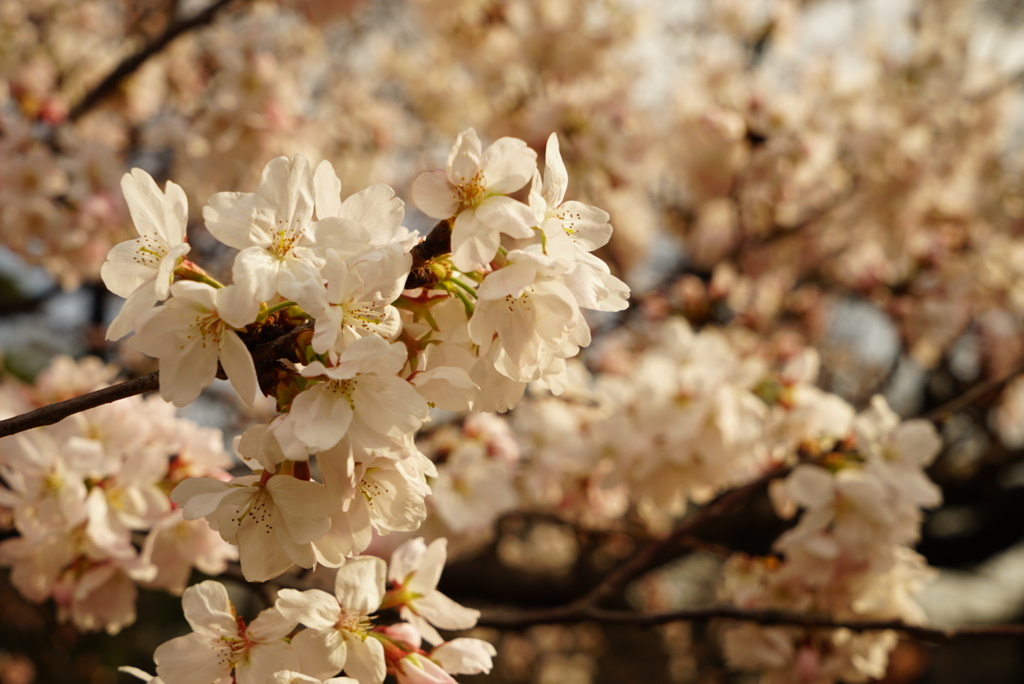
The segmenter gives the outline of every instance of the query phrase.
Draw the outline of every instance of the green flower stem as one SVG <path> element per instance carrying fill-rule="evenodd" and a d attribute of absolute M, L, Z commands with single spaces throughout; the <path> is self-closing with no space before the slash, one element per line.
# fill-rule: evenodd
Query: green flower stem
<path fill-rule="evenodd" d="M 296 302 L 289 300 L 274 305 L 267 308 L 262 318 L 264 319 L 269 316 L 276 312 L 287 308 L 296 305 Z"/>
<path fill-rule="evenodd" d="M 465 291 L 468 295 L 474 299 L 478 297 L 476 290 L 456 277 L 451 277 L 446 281 L 455 285 Z"/>
<path fill-rule="evenodd" d="M 468 317 L 472 317 L 475 310 L 475 304 L 462 290 L 452 284 L 448 281 L 445 281 L 439 284 L 441 284 L 447 292 L 459 298 L 462 302 Z"/>

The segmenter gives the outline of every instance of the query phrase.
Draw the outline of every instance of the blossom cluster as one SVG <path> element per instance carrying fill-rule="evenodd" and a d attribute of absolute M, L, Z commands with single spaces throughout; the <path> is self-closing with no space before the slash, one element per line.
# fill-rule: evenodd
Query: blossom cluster
<path fill-rule="evenodd" d="M 450 539 L 455 549 L 477 548 L 492 537 L 499 516 L 517 510 L 546 512 L 587 529 L 618 529 L 624 521 L 641 520 L 656 534 L 667 532 L 693 504 L 701 505 L 731 487 L 741 486 L 777 468 L 792 468 L 790 475 L 773 483 L 771 491 L 779 518 L 788 519 L 803 509 L 798 523 L 773 543 L 774 556 L 756 559 L 736 552 L 725 562 L 717 598 L 742 609 L 775 609 L 829 616 L 838 621 L 862 619 L 924 621 L 914 597 L 932 571 L 913 548 L 919 537 L 924 510 L 940 505 L 941 493 L 924 472 L 942 446 L 933 424 L 922 420 L 901 421 L 880 396 L 860 415 L 846 401 L 815 386 L 819 363 L 813 349 L 790 350 L 773 362 L 769 346 L 733 329 L 693 329 L 682 319 L 669 319 L 651 328 L 645 341 L 628 353 L 604 349 L 606 371 L 592 375 L 576 365 L 562 395 L 534 392 L 508 418 L 474 413 L 460 426 L 436 431 L 421 441 L 421 448 L 439 463 L 427 528 Z M 730 666 L 764 672 L 767 681 L 860 681 L 883 674 L 896 639 L 893 633 L 860 634 L 732 624 L 723 631 L 724 654 Z"/>
<path fill-rule="evenodd" d="M 581 363 L 570 363 L 568 378 L 559 395 L 539 390 L 530 393 L 507 420 L 491 414 L 471 414 L 460 426 L 436 430 L 420 441 L 421 449 L 439 463 L 430 507 L 438 516 L 430 524 L 456 544 L 486 538 L 496 517 L 513 509 L 550 510 L 597 528 L 613 525 L 631 509 L 651 530 L 664 531 L 694 504 L 704 504 L 724 489 L 750 481 L 775 467 L 792 463 L 803 446 L 815 450 L 847 433 L 854 410 L 844 400 L 815 386 L 819 360 L 813 348 L 790 352 L 778 363 L 772 363 L 765 347 L 738 330 L 707 327 L 697 331 L 682 318 L 671 318 L 651 327 L 630 349 L 614 350 L 610 344 L 600 354 L 607 369 L 592 374 Z"/>
<path fill-rule="evenodd" d="M 922 420 L 900 421 L 880 396 L 875 398 L 870 408 L 853 418 L 850 436 L 816 464 L 799 464 L 786 479 L 772 483 L 772 498 L 780 517 L 792 517 L 798 508 L 804 510 L 796 525 L 777 539 L 772 548 L 779 556 L 752 558 L 737 554 L 726 563 L 720 598 L 744 609 L 780 609 L 830 615 L 838 621 L 870 618 L 921 624 L 925 614 L 912 598 L 933 572 L 912 546 L 918 540 L 923 509 L 941 504 L 941 493 L 923 471 L 937 456 L 942 444 L 932 424 Z M 855 633 L 845 629 L 809 632 L 798 628 L 736 625 L 727 627 L 722 640 L 727 660 L 736 667 L 763 672 L 762 681 L 866 681 L 886 675 L 889 654 L 898 638 L 895 632 Z"/>
<path fill-rule="evenodd" d="M 55 601 L 60 621 L 70 621 L 80 631 L 104 630 L 113 634 L 135 621 L 137 585 L 181 594 L 193 569 L 214 575 L 223 572 L 238 553 L 202 520 L 184 520 L 181 510 L 173 507 L 166 494 L 187 477 L 226 477 L 234 459 L 224 450 L 222 433 L 176 416 L 173 407 L 158 399 L 134 397 L 76 414 L 51 427 L 0 439 L 0 511 L 18 535 L 0 542 L 0 566 L 10 567 L 12 584 L 31 602 Z M 12 382 L 0 386 L 0 412 L 10 415 L 107 386 L 117 371 L 91 357 L 78 363 L 61 356 L 28 387 Z"/>
<path fill-rule="evenodd" d="M 486 671 L 494 649 L 473 639 L 443 643 L 436 629 L 467 629 L 477 616 L 434 591 L 445 555 L 444 542 L 405 544 L 392 559 L 391 590 L 384 591 L 384 563 L 364 553 L 375 533 L 412 532 L 423 522 L 435 468 L 413 442 L 432 409 L 502 411 L 516 404 L 530 381 L 557 390 L 566 383 L 568 360 L 591 341 L 582 309 L 613 311 L 624 309 L 629 290 L 592 251 L 606 244 L 612 229 L 602 209 L 565 199 L 568 179 L 554 134 L 548 140 L 542 174 L 535 153 L 522 141 L 505 137 L 484 148 L 472 128 L 459 135 L 445 168 L 420 175 L 411 190 L 420 210 L 440 221 L 424 240 L 403 226 L 404 205 L 386 185 L 375 185 L 342 199 L 340 180 L 326 161 L 313 169 L 303 156 L 272 159 L 254 193 L 220 192 L 202 210 L 208 234 L 235 252 L 227 284 L 192 261 L 187 197 L 173 181 L 160 188 L 149 174 L 136 168 L 120 182 L 139 237 L 114 246 L 100 272 L 108 289 L 126 299 L 107 336 L 158 360 L 160 397 L 107 405 L 5 441 L 2 499 L 21 537 L 4 542 L 0 550 L 21 591 L 36 601 L 52 595 L 79 628 L 116 631 L 134 619 L 135 582 L 185 592 L 186 613 L 198 633 L 213 638 L 205 660 L 191 639 L 157 649 L 158 675 L 166 682 L 220 681 L 234 666 L 237 681 L 332 677 L 343 670 L 361 682 L 381 682 L 386 671 L 413 680 L 450 681 L 449 673 Z M 209 583 L 184 590 L 192 566 L 215 576 L 235 557 L 247 581 L 266 581 L 296 566 L 339 568 L 336 599 L 321 592 L 280 592 L 278 606 L 246 626 L 233 618 L 223 587 Z M 236 437 L 233 447 L 252 474 L 232 475 L 219 433 L 181 426 L 171 407 L 189 404 L 219 376 L 228 380 L 242 403 L 252 406 L 261 394 L 274 398 L 276 416 Z M 52 373 L 82 380 L 59 396 L 74 396 L 96 388 L 111 372 L 69 369 L 66 363 Z M 373 612 L 398 608 L 406 623 L 372 626 Z M 153 529 L 140 552 L 130 535 Z"/>
<path fill-rule="evenodd" d="M 452 674 L 489 673 L 495 650 L 489 643 L 472 637 L 444 641 L 436 629 L 462 630 L 474 627 L 479 613 L 456 603 L 436 589 L 446 556 L 445 540 L 436 540 L 428 546 L 419 538 L 404 543 L 393 552 L 389 568 L 378 556 L 357 556 L 349 559 L 336 571 L 334 595 L 319 589 L 281 589 L 274 604 L 249 622 L 238 616 L 224 586 L 212 579 L 187 588 L 183 597 L 183 610 L 193 632 L 162 644 L 155 651 L 157 678 L 131 668 L 122 668 L 150 682 L 169 684 L 233 681 L 242 684 L 347 684 L 381 684 L 389 673 L 400 682 L 454 682 Z M 397 612 L 401 620 L 378 623 L 382 611 Z"/>
<path fill-rule="evenodd" d="M 564 199 L 567 179 L 555 135 L 548 140 L 544 175 L 536 169 L 536 154 L 521 141 L 503 137 L 484 150 L 472 128 L 459 136 L 444 169 L 422 174 L 411 188 L 418 207 L 441 222 L 422 244 L 402 223 L 405 208 L 388 186 L 376 185 L 341 200 L 341 183 L 326 161 L 312 170 L 303 157 L 277 158 L 267 165 L 256 193 L 223 192 L 213 196 L 203 212 L 209 233 L 236 251 L 230 284 L 224 286 L 187 258 L 185 196 L 170 181 L 164 192 L 140 169 L 126 175 L 122 183 L 140 238 L 115 246 L 101 273 L 110 290 L 128 299 L 107 334 L 116 339 L 134 330 L 129 346 L 159 359 L 161 396 L 179 406 L 190 403 L 221 369 L 244 403 L 253 404 L 259 391 L 276 397 L 279 413 L 271 422 L 252 427 L 236 441 L 237 451 L 255 473 L 226 481 L 198 478 L 186 480 L 171 495 L 188 519 L 204 518 L 239 550 L 243 575 L 254 582 L 273 578 L 293 566 L 339 565 L 368 546 L 372 532 L 413 531 L 422 523 L 433 464 L 416 450 L 412 437 L 428 418 L 429 408 L 503 410 L 512 407 L 532 380 L 558 386 L 566 374 L 566 361 L 591 339 L 580 309 L 617 310 L 625 307 L 628 290 L 591 251 L 607 242 L 611 229 L 603 210 Z M 290 351 L 262 364 L 260 380 L 250 346 L 270 335 L 294 335 Z M 528 204 L 508 196 L 530 183 Z M 311 457 L 323 481 L 312 479 Z M 502 235 L 516 243 L 503 247 Z"/>

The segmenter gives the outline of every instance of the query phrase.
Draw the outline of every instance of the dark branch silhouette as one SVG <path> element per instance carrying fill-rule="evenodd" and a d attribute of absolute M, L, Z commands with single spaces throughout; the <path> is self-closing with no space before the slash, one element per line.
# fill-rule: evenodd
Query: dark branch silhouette
<path fill-rule="evenodd" d="M 124 60 L 99 83 L 90 90 L 71 108 L 67 118 L 67 122 L 73 122 L 87 113 L 116 90 L 123 81 L 136 71 L 148 60 L 159 53 L 175 39 L 192 30 L 211 23 L 218 14 L 234 2 L 243 2 L 247 0 L 218 0 L 204 10 L 189 18 L 173 23 L 162 33 L 135 53 Z"/>
<path fill-rule="evenodd" d="M 54 424 L 67 417 L 115 401 L 159 389 L 159 372 L 153 372 L 145 376 L 126 381 L 76 397 L 42 407 L 5 420 L 0 420 L 0 438 L 35 428 Z M 289 356 L 289 350 L 298 336 L 312 328 L 311 323 L 305 323 L 268 342 L 259 345 L 253 350 L 253 360 L 257 366 L 267 363 L 273 363 L 277 359 Z M 219 366 L 217 376 L 223 380 L 226 376 Z"/>
<path fill-rule="evenodd" d="M 733 606 L 711 606 L 663 612 L 647 612 L 602 609 L 591 606 L 574 605 L 551 609 L 516 612 L 489 611 L 482 613 L 477 625 L 508 630 L 516 630 L 543 624 L 569 624 L 583 622 L 653 626 L 682 621 L 701 622 L 713 619 L 724 619 L 755 623 L 767 626 L 787 626 L 814 630 L 845 629 L 855 632 L 883 631 L 892 630 L 921 641 L 941 642 L 968 637 L 1024 636 L 1024 624 L 984 625 L 943 628 L 908 624 L 897 620 L 837 620 L 824 616 L 775 610 L 743 609 Z"/>
<path fill-rule="evenodd" d="M 71 415 L 122 399 L 157 390 L 159 386 L 159 375 L 157 371 L 141 377 L 126 381 L 63 401 L 41 407 L 20 415 L 0 421 L 0 437 L 4 437 L 31 429 L 56 423 Z"/>

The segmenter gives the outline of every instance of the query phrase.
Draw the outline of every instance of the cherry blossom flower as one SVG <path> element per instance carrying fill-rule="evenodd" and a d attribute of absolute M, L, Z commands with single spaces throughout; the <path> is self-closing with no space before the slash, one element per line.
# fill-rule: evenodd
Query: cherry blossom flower
<path fill-rule="evenodd" d="M 539 173 L 534 174 L 529 197 L 529 205 L 535 216 L 537 225 L 544 235 L 543 241 L 544 251 L 552 256 L 574 258 L 580 252 L 590 252 L 605 245 L 611 237 L 612 231 L 607 212 L 593 206 L 574 201 L 563 201 L 568 187 L 568 174 L 561 157 L 557 134 L 553 133 L 548 138 L 545 153 L 545 169 L 542 181 Z"/>
<path fill-rule="evenodd" d="M 398 244 L 390 244 L 383 248 L 363 254 L 350 261 L 344 260 L 337 250 L 329 250 L 323 274 L 327 280 L 327 299 L 329 306 L 317 317 L 312 344 L 314 350 L 321 355 L 330 351 L 335 359 L 351 341 L 369 335 L 376 335 L 386 340 L 393 340 L 401 330 L 400 312 L 391 304 L 401 295 L 411 264 L 411 256 L 403 252 Z"/>
<path fill-rule="evenodd" d="M 441 644 L 433 649 L 430 654 L 430 658 L 442 666 L 446 672 L 453 674 L 472 674 L 489 673 L 492 667 L 492 658 L 498 654 L 495 647 L 487 641 L 473 638 L 458 638 Z"/>
<path fill-rule="evenodd" d="M 218 576 L 226 570 L 229 562 L 238 558 L 237 548 L 225 542 L 216 531 L 211 528 L 205 519 L 184 520 L 182 508 L 175 508 L 154 525 L 146 538 L 142 555 L 157 568 L 157 575 L 145 586 L 163 589 L 175 595 L 181 595 L 187 586 L 193 567 L 208 576 Z"/>
<path fill-rule="evenodd" d="M 359 680 L 360 684 L 380 684 L 384 679 L 386 671 L 383 644 L 371 633 L 372 623 L 370 615 L 377 611 L 383 598 L 386 568 L 383 560 L 375 557 L 361 556 L 348 560 L 338 571 L 335 583 L 335 596 L 314 588 L 302 592 L 292 589 L 279 590 L 276 606 L 286 617 L 306 625 L 307 629 L 300 632 L 293 638 L 292 645 L 299 657 L 302 665 L 301 670 L 317 677 L 329 677 L 342 670 Z"/>
<path fill-rule="evenodd" d="M 165 192 L 161 192 L 152 177 L 143 170 L 136 168 L 121 179 L 121 186 L 139 238 L 120 243 L 111 250 L 100 272 L 104 283 L 111 292 L 127 299 L 121 310 L 108 329 L 107 339 L 118 340 L 132 330 L 137 319 L 159 301 L 165 300 L 169 296 L 175 270 L 191 248 L 185 241 L 187 218 L 187 199 L 183 190 L 173 182 L 167 181 Z"/>
<path fill-rule="evenodd" d="M 301 370 L 302 377 L 322 380 L 296 396 L 279 434 L 285 452 L 291 456 L 303 444 L 308 450 L 319 451 L 330 449 L 348 434 L 356 448 L 376 448 L 404 444 L 428 417 L 428 407 L 411 384 L 395 375 L 405 365 L 406 351 L 400 343 L 390 344 L 374 334 L 354 340 L 338 358 L 337 364 L 329 367 L 316 360 Z"/>
<path fill-rule="evenodd" d="M 263 684 L 278 671 L 299 669 L 296 656 L 284 638 L 295 628 L 296 622 L 284 616 L 275 608 L 264 610 L 249 625 L 238 617 L 223 585 L 214 581 L 208 580 L 186 589 L 182 602 L 185 617 L 194 633 L 170 640 L 157 648 L 154 656 L 158 676 L 167 684 L 212 684 L 234 672 L 234 680 L 240 684 Z"/>
<path fill-rule="evenodd" d="M 342 185 L 330 163 L 325 160 L 318 164 L 313 176 L 316 214 L 319 221 L 318 243 L 323 247 L 342 251 L 347 258 L 368 246 L 375 249 L 393 244 L 399 245 L 406 252 L 418 241 L 418 234 L 402 226 L 404 214 L 404 202 L 396 197 L 393 188 L 383 184 L 377 184 L 354 193 L 343 201 L 340 197 Z M 354 231 L 355 225 L 364 232 L 364 240 L 357 240 Z M 344 219 L 335 222 L 329 219 Z"/>
<path fill-rule="evenodd" d="M 413 531 L 419 528 L 427 514 L 425 499 L 431 491 L 426 478 L 436 476 L 437 472 L 432 462 L 419 452 L 414 450 L 403 458 L 397 459 L 390 455 L 371 456 L 360 462 L 346 461 L 338 458 L 324 459 L 318 456 L 325 483 L 330 491 L 345 502 L 344 528 L 346 536 L 353 534 L 364 540 L 366 527 L 371 527 L 383 536 L 393 531 Z M 333 543 L 352 543 L 337 540 Z M 333 529 L 329 538 L 337 531 Z"/>
<path fill-rule="evenodd" d="M 49 432 L 32 431 L 0 441 L 0 472 L 4 486 L 0 486 L 0 506 L 7 508 L 13 513 L 15 527 L 24 537 L 39 538 L 58 530 L 69 529 L 85 521 L 87 490 L 80 472 L 67 463 L 61 452 L 60 445 Z"/>
<path fill-rule="evenodd" d="M 100 560 L 86 560 L 65 570 L 53 587 L 53 597 L 58 609 L 58 620 L 62 622 L 70 620 L 80 631 L 94 631 L 102 629 L 109 634 L 117 634 L 126 626 L 132 624 L 136 618 L 135 604 L 137 595 L 136 581 L 152 580 L 157 569 L 134 554 L 125 557 Z"/>
<path fill-rule="evenodd" d="M 394 674 L 400 684 L 456 684 L 456 680 L 431 658 L 418 652 L 408 652 L 394 664 Z"/>
<path fill-rule="evenodd" d="M 213 236 L 225 244 L 240 250 L 233 265 L 234 282 L 252 299 L 265 302 L 278 293 L 315 314 L 327 306 L 320 269 L 325 262 L 316 249 L 313 182 L 308 162 L 302 155 L 291 158 L 279 157 L 268 163 L 264 170 L 256 193 L 220 192 L 211 197 L 203 212 L 207 227 Z"/>
<path fill-rule="evenodd" d="M 515 281 L 507 285 L 484 289 L 487 284 L 485 280 L 476 309 L 469 325 L 470 338 L 481 347 L 481 358 L 491 347 L 495 349 L 494 366 L 502 375 L 514 381 L 523 382 L 538 380 L 555 360 L 571 357 L 590 342 L 590 332 L 571 291 L 557 279 L 541 279 L 519 290 Z"/>
<path fill-rule="evenodd" d="M 396 585 L 389 590 L 385 605 L 400 606 L 401 617 L 410 623 L 430 642 L 438 644 L 444 641 L 433 626 L 449 630 L 462 630 L 474 627 L 480 615 L 479 611 L 462 606 L 438 591 L 437 586 L 447 555 L 447 539 L 435 539 L 428 547 L 421 538 L 415 538 L 403 544 L 393 552 L 387 578 Z"/>
<path fill-rule="evenodd" d="M 183 507 L 186 520 L 205 517 L 224 540 L 238 546 L 242 573 L 248 581 L 265 581 L 283 573 L 295 564 L 309 569 L 317 562 L 310 543 L 328 533 L 333 504 L 326 488 L 314 482 L 304 481 L 288 475 L 269 475 L 265 473 L 263 477 L 255 475 L 236 478 L 229 483 L 207 478 L 191 478 L 180 483 L 171 494 L 171 500 Z"/>
<path fill-rule="evenodd" d="M 220 308 L 233 302 L 231 288 L 216 289 L 206 284 L 184 281 L 171 286 L 172 298 L 164 305 L 153 310 L 138 322 L 138 332 L 129 343 L 135 349 L 160 360 L 160 392 L 162 397 L 178 406 L 185 406 L 196 398 L 203 388 L 211 384 L 216 377 L 218 362 L 222 365 L 229 380 L 243 402 L 251 406 L 255 400 L 258 390 L 254 363 L 248 350 L 232 326 L 225 322 Z"/>
<path fill-rule="evenodd" d="M 524 186 L 535 172 L 536 154 L 521 140 L 507 137 L 501 138 L 484 150 L 475 131 L 468 128 L 459 135 L 450 153 L 446 169 L 423 173 L 415 179 L 411 191 L 416 205 L 430 217 L 440 219 L 456 216 L 451 239 L 453 264 L 460 270 L 468 272 L 480 268 L 492 260 L 499 246 L 501 232 L 513 238 L 530 238 L 535 219 L 529 207 L 506 196 Z"/>
<path fill-rule="evenodd" d="M 867 456 L 867 468 L 877 474 L 891 490 L 895 501 L 914 509 L 935 507 L 941 503 L 941 490 L 924 474 L 924 469 L 932 463 L 941 450 L 943 442 L 933 424 L 924 420 L 913 420 L 901 422 L 898 416 L 891 410 L 882 396 L 876 395 L 872 400 L 871 407 L 856 418 L 854 422 L 858 450 Z"/>

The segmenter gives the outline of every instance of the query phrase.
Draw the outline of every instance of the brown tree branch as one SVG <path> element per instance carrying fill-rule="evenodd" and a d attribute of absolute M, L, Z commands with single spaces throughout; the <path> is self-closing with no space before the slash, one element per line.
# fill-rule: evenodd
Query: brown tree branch
<path fill-rule="evenodd" d="M 437 275 L 430 270 L 430 262 L 434 258 L 451 252 L 451 242 L 452 220 L 445 219 L 436 224 L 424 240 L 412 248 L 411 253 L 413 259 L 411 269 L 404 286 L 405 289 L 413 289 L 423 287 L 431 287 L 438 282 Z"/>
<path fill-rule="evenodd" d="M 212 22 L 216 16 L 233 2 L 246 0 L 218 0 L 204 10 L 189 18 L 173 23 L 161 34 L 119 64 L 100 82 L 90 90 L 71 108 L 67 118 L 67 122 L 73 122 L 89 112 L 104 99 L 113 93 L 125 79 L 135 72 L 148 60 L 159 53 L 175 39 L 188 32 Z"/>
<path fill-rule="evenodd" d="M 908 624 L 897 620 L 836 620 L 827 616 L 775 610 L 745 609 L 727 605 L 648 613 L 637 611 L 600 609 L 592 606 L 572 605 L 551 609 L 516 612 L 485 611 L 478 621 L 478 626 L 515 630 L 543 624 L 569 624 L 583 622 L 652 626 L 682 621 L 701 622 L 713 619 L 727 619 L 769 626 L 788 626 L 812 630 L 845 629 L 855 632 L 883 631 L 892 630 L 921 641 L 942 642 L 965 637 L 1024 636 L 1024 624 L 962 626 L 951 628 L 939 628 Z"/>
<path fill-rule="evenodd" d="M 941 423 L 957 412 L 967 407 L 987 395 L 1002 391 L 1005 387 L 1024 373 L 1024 365 L 1017 367 L 1002 377 L 984 381 L 968 388 L 964 392 L 945 403 L 921 415 L 921 418 L 937 423 Z"/>
<path fill-rule="evenodd" d="M 159 389 L 159 371 L 141 377 L 126 381 L 56 403 L 44 406 L 20 415 L 0 421 L 0 438 L 35 428 L 53 424 L 69 416 L 94 408 L 98 406 Z M 288 349 L 300 334 L 311 329 L 312 325 L 307 322 L 276 338 L 258 347 L 253 354 L 254 363 L 258 365 L 288 356 Z M 218 377 L 222 378 L 226 377 L 222 370 L 218 367 Z"/>
<path fill-rule="evenodd" d="M 159 372 L 153 372 L 147 375 L 123 382 L 63 401 L 41 407 L 20 415 L 0 421 L 0 438 L 38 427 L 54 424 L 71 415 L 91 409 L 95 407 L 147 392 L 156 391 L 159 387 Z"/>
<path fill-rule="evenodd" d="M 693 548 L 693 537 L 704 527 L 740 506 L 771 481 L 789 474 L 794 466 L 781 466 L 767 472 L 758 478 L 746 484 L 721 493 L 695 516 L 682 522 L 666 537 L 645 547 L 612 571 L 590 592 L 567 606 L 566 610 L 588 610 L 620 594 L 632 580 L 654 569 L 668 560 L 667 555 L 676 547 Z"/>

